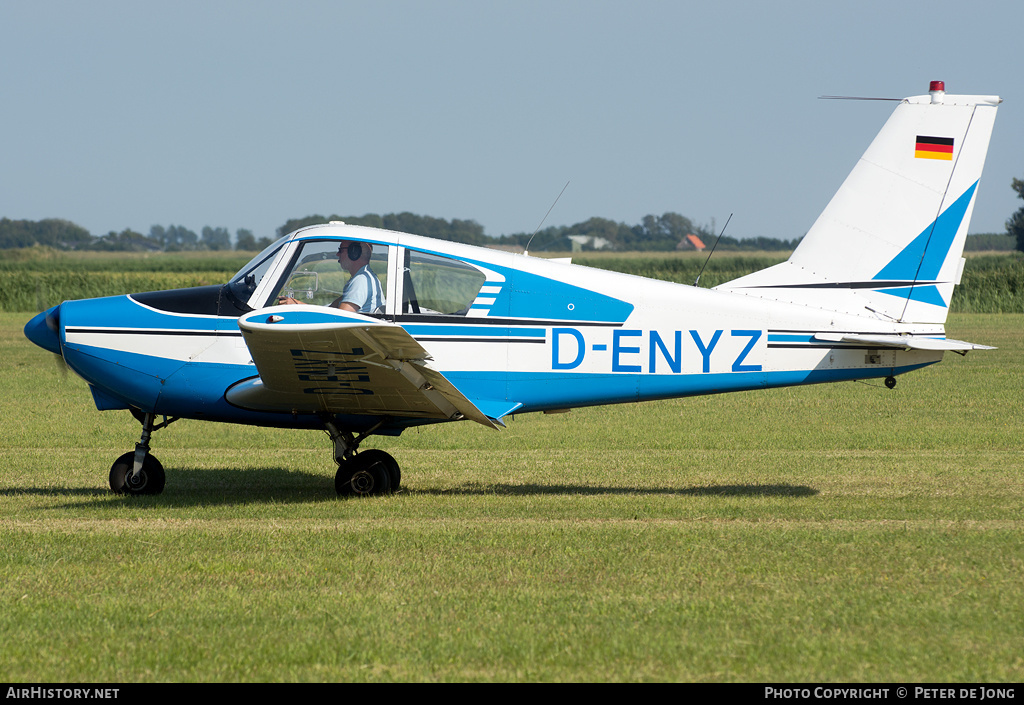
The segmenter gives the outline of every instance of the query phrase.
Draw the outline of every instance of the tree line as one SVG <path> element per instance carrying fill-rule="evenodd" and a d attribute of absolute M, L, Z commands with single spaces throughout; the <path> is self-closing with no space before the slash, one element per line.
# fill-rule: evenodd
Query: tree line
<path fill-rule="evenodd" d="M 1024 205 L 1006 221 L 1007 234 L 1013 238 L 1016 244 L 1016 250 L 1024 251 Z M 1024 181 L 1014 178 L 1011 183 L 1011 187 L 1017 194 L 1019 198 L 1024 199 Z"/>
<path fill-rule="evenodd" d="M 695 224 L 690 218 L 673 212 L 660 215 L 646 215 L 636 226 L 597 217 L 571 225 L 547 227 L 534 233 L 522 232 L 493 237 L 485 234 L 483 226 L 472 220 L 447 220 L 408 213 L 381 215 L 348 216 L 332 215 L 328 217 L 317 215 L 288 221 L 276 230 L 279 237 L 309 225 L 334 221 L 379 228 L 479 246 L 522 248 L 534 251 L 560 251 L 609 249 L 619 251 L 670 251 L 689 246 L 686 236 L 693 235 L 710 248 L 716 237 L 712 227 Z M 718 245 L 721 249 L 772 251 L 792 250 L 799 241 L 763 237 L 740 239 L 723 236 Z"/>
<path fill-rule="evenodd" d="M 474 220 L 446 219 L 404 212 L 381 215 L 367 214 L 361 216 L 313 215 L 289 220 L 276 229 L 279 237 L 306 226 L 334 221 L 404 232 L 444 240 L 480 246 L 530 249 L 534 251 L 589 251 L 603 249 L 619 251 L 669 251 L 693 246 L 694 235 L 704 246 L 728 250 L 765 251 L 792 251 L 800 241 L 761 237 L 738 239 L 715 232 L 714 224 L 701 225 L 675 212 L 644 216 L 638 224 L 632 225 L 596 217 L 572 225 L 547 227 L 534 233 L 516 233 L 493 237 L 485 234 L 483 226 Z M 206 226 L 198 233 L 179 225 L 152 225 L 147 235 L 128 229 L 95 237 L 80 225 L 61 219 L 46 219 L 35 221 L 0 218 L 0 249 L 46 246 L 61 250 L 133 251 L 165 251 L 224 250 L 257 251 L 272 243 L 270 237 L 257 238 L 251 230 L 239 229 L 232 235 L 227 228 Z M 971 236 L 967 250 L 1002 250 L 1014 248 L 1024 251 L 1024 206 L 1006 220 L 1006 233 Z M 1024 181 L 1014 178 L 1011 186 L 1024 200 Z"/>
<path fill-rule="evenodd" d="M 101 236 L 94 236 L 86 229 L 70 221 L 59 219 L 46 219 L 35 221 L 0 218 L 0 249 L 31 247 L 38 245 L 63 250 L 121 251 L 164 251 L 171 252 L 201 250 L 257 250 L 271 243 L 269 238 L 256 239 L 252 232 L 246 229 L 237 230 L 233 239 L 228 229 L 221 227 L 204 227 L 199 234 L 187 228 L 177 225 L 163 226 L 154 224 L 147 235 L 128 229 L 118 232 L 113 231 Z"/>
<path fill-rule="evenodd" d="M 486 234 L 482 225 L 473 220 L 455 219 L 451 220 L 404 212 L 387 214 L 311 216 L 289 220 L 277 229 L 277 235 L 282 236 L 302 227 L 333 221 L 403 232 L 465 244 L 556 251 L 606 249 L 624 251 L 674 251 L 691 234 L 711 246 L 715 235 L 708 227 L 695 224 L 691 219 L 676 213 L 645 216 L 639 224 L 631 225 L 597 217 L 572 225 L 548 227 L 535 233 L 517 233 L 493 237 Z M 147 235 L 128 229 L 95 237 L 84 228 L 68 220 L 50 219 L 35 221 L 1 218 L 0 223 L 0 249 L 42 245 L 64 250 L 132 251 L 259 250 L 272 242 L 269 237 L 257 238 L 249 229 L 238 229 L 233 235 L 224 227 L 205 227 L 198 233 L 180 225 L 153 225 Z M 791 250 L 799 240 L 780 240 L 771 238 L 737 239 L 724 236 L 718 246 L 725 249 L 768 250 Z"/>

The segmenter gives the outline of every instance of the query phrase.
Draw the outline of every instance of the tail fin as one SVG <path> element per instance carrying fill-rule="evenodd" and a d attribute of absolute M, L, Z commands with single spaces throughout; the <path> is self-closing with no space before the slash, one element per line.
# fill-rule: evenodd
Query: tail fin
<path fill-rule="evenodd" d="M 945 95 L 941 82 L 933 82 L 929 95 L 904 98 L 787 262 L 721 285 L 718 289 L 861 315 L 877 314 L 901 322 L 944 323 L 954 287 L 958 284 L 963 267 L 962 252 L 999 100 L 996 96 Z"/>

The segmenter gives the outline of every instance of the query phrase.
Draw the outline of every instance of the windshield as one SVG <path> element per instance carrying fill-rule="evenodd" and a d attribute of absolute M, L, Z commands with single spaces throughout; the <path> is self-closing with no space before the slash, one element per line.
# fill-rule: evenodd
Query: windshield
<path fill-rule="evenodd" d="M 248 262 L 232 279 L 229 284 L 231 292 L 242 301 L 248 300 L 266 274 L 274 260 L 277 253 L 289 236 L 285 236 L 274 242 Z"/>

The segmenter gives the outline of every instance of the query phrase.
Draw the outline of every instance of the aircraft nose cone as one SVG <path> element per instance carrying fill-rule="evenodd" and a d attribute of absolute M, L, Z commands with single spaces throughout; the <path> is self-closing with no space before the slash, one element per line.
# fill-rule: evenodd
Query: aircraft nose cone
<path fill-rule="evenodd" d="M 24 329 L 25 336 L 33 343 L 53 353 L 61 354 L 59 333 L 60 329 L 59 305 L 37 315 L 28 322 Z"/>

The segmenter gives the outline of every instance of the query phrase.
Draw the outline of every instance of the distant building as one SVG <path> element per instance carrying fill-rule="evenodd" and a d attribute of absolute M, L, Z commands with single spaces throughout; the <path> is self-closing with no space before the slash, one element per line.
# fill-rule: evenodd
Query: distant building
<path fill-rule="evenodd" d="M 700 238 L 693 234 L 687 234 L 679 243 L 677 246 L 677 250 L 692 250 L 701 251 L 707 248 Z"/>
<path fill-rule="evenodd" d="M 582 235 L 571 235 L 567 237 L 572 243 L 572 251 L 576 252 L 581 251 L 584 246 L 588 246 L 595 250 L 606 249 L 610 248 L 611 242 L 604 238 L 596 236 Z"/>

